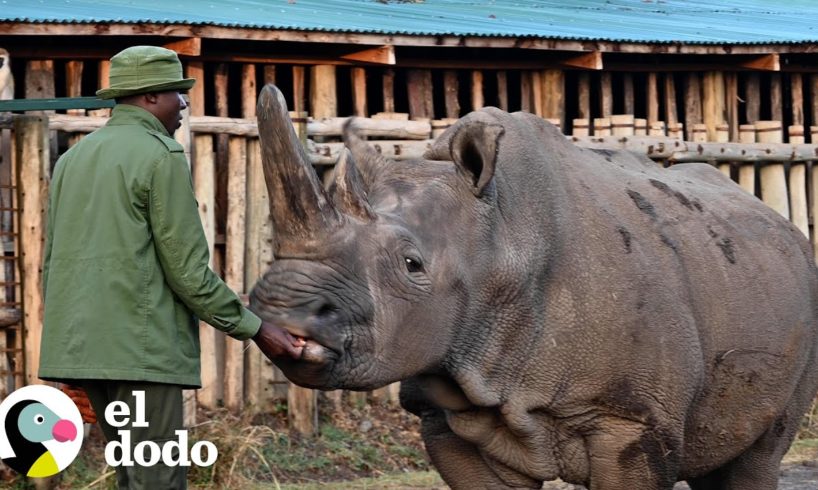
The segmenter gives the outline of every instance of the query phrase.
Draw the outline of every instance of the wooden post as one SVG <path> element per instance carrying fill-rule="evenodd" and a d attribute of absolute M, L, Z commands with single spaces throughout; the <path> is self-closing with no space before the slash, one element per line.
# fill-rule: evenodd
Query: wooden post
<path fill-rule="evenodd" d="M 316 65 L 311 68 L 310 89 L 310 111 L 313 117 L 317 119 L 337 116 L 336 66 L 332 65 Z"/>
<path fill-rule="evenodd" d="M 808 204 L 806 176 L 807 169 L 806 162 L 792 162 L 789 172 L 789 193 L 791 217 L 792 223 L 809 239 L 810 234 L 809 229 Z M 789 144 L 803 144 L 805 140 L 804 135 L 804 129 L 802 125 L 792 125 L 788 127 Z"/>
<path fill-rule="evenodd" d="M 509 110 L 508 103 L 508 94 L 507 73 L 505 70 L 501 70 L 496 73 L 497 83 L 497 101 L 498 107 L 502 110 L 507 111 Z"/>
<path fill-rule="evenodd" d="M 804 105 L 803 96 L 803 81 L 801 73 L 790 73 L 791 85 L 791 96 L 792 122 L 793 126 L 802 126 L 802 134 L 803 130 L 804 119 L 803 115 L 804 111 L 803 109 Z"/>
<path fill-rule="evenodd" d="M 305 82 L 306 80 L 305 67 L 301 66 L 292 66 L 292 73 L 293 95 L 293 111 L 300 112 L 306 111 L 306 95 Z"/>
<path fill-rule="evenodd" d="M 594 118 L 594 136 L 611 136 L 611 119 L 607 117 L 605 118 Z"/>
<path fill-rule="evenodd" d="M 613 115 L 610 117 L 612 134 L 614 136 L 630 136 L 634 135 L 634 118 L 633 114 L 624 114 L 622 115 Z"/>
<path fill-rule="evenodd" d="M 25 353 L 25 364 L 24 368 L 26 384 L 41 384 L 38 375 L 44 308 L 42 294 L 42 269 L 47 211 L 48 189 L 50 178 L 50 151 L 48 121 L 46 116 L 26 115 L 13 118 L 17 168 L 17 193 L 20 255 L 21 259 L 20 268 L 22 287 L 22 334 Z"/>
<path fill-rule="evenodd" d="M 520 89 L 521 93 L 521 110 L 531 113 L 534 113 L 533 106 L 532 71 L 524 70 L 521 73 Z"/>
<path fill-rule="evenodd" d="M 56 93 L 55 88 L 54 63 L 52 60 L 37 60 L 27 62 L 26 67 L 25 82 L 25 98 L 54 98 Z M 49 164 L 53 166 L 58 156 L 58 148 L 57 135 L 56 131 L 49 131 L 49 141 L 50 157 L 53 161 Z M 45 111 L 29 111 L 28 114 L 55 114 L 54 110 L 47 110 Z"/>
<path fill-rule="evenodd" d="M 366 72 L 364 68 L 360 67 L 354 67 L 351 69 L 352 85 L 352 93 L 353 115 L 361 117 L 368 117 L 366 81 Z"/>
<path fill-rule="evenodd" d="M 698 73 L 689 73 L 686 78 L 685 91 L 685 119 L 684 124 L 688 131 L 687 139 L 692 140 L 693 138 L 692 131 L 695 124 L 702 123 L 701 81 Z"/>
<path fill-rule="evenodd" d="M 484 105 L 484 98 L 483 75 L 482 71 L 478 70 L 473 70 L 471 73 L 471 109 L 476 110 L 481 109 Z M 433 115 L 428 117 L 433 117 Z"/>
<path fill-rule="evenodd" d="M 662 121 L 658 121 L 650 123 L 649 130 L 649 136 L 665 136 L 666 134 L 665 127 L 665 123 Z"/>
<path fill-rule="evenodd" d="M 573 124 L 572 135 L 576 137 L 586 137 L 590 135 L 590 129 L 588 123 L 588 119 L 584 118 L 577 118 L 573 120 Z"/>
<path fill-rule="evenodd" d="M 755 163 L 745 163 L 739 166 L 739 185 L 751 195 L 755 195 L 755 188 L 756 184 L 755 179 Z M 739 127 L 739 142 L 747 144 L 756 142 L 756 133 L 755 126 L 751 124 L 746 124 Z"/>
<path fill-rule="evenodd" d="M 725 86 L 726 119 L 728 126 L 728 140 L 733 142 L 738 141 L 739 115 L 738 106 L 739 99 L 738 92 L 738 76 L 736 72 L 729 72 L 724 74 Z"/>
<path fill-rule="evenodd" d="M 779 122 L 783 120 L 783 100 L 781 74 L 779 73 L 770 73 L 770 109 L 771 119 Z"/>
<path fill-rule="evenodd" d="M 543 116 L 546 118 L 557 119 L 561 128 L 565 128 L 565 75 L 563 70 L 555 69 L 551 69 L 542 71 L 543 95 Z"/>
<path fill-rule="evenodd" d="M 811 101 L 810 103 L 812 119 L 813 124 L 818 124 L 818 74 L 811 74 L 809 79 L 810 81 L 810 88 L 809 92 L 811 95 Z M 810 142 L 814 144 L 818 143 L 818 140 L 811 138 Z"/>
<path fill-rule="evenodd" d="M 643 118 L 634 118 L 634 135 L 639 136 L 647 136 L 647 120 Z"/>
<path fill-rule="evenodd" d="M 446 117 L 452 119 L 457 119 L 460 115 L 460 101 L 458 101 L 457 96 L 459 89 L 457 76 L 457 72 L 453 70 L 446 70 L 443 74 L 443 88 L 445 95 Z"/>
<path fill-rule="evenodd" d="M 264 65 L 263 70 L 263 82 L 266 86 L 266 84 L 276 84 L 276 65 L 267 64 L 269 65 Z"/>
<path fill-rule="evenodd" d="M 247 187 L 246 182 L 247 163 L 245 138 L 240 136 L 230 136 L 229 141 L 228 175 L 227 186 L 227 217 L 226 228 L 225 281 L 228 286 L 239 294 L 244 293 L 244 271 L 246 196 Z M 225 394 L 224 399 L 226 407 L 235 413 L 241 410 L 244 404 L 244 369 L 243 342 L 227 337 L 225 348 Z"/>
<path fill-rule="evenodd" d="M 657 75 L 654 71 L 648 74 L 647 85 L 647 121 L 649 125 L 659 120 L 659 97 L 657 81 Z"/>
<path fill-rule="evenodd" d="M 393 69 L 384 69 L 382 81 L 383 103 L 384 112 L 395 112 L 394 91 L 394 80 L 395 74 Z"/>
<path fill-rule="evenodd" d="M 668 123 L 667 130 L 667 136 L 674 139 L 680 140 L 680 141 L 684 139 L 684 124 L 679 122 L 674 123 Z"/>
<path fill-rule="evenodd" d="M 109 87 L 110 60 L 100 60 L 97 66 L 97 88 L 100 89 Z M 106 117 L 110 115 L 111 109 L 107 108 L 102 109 L 89 110 L 87 114 L 99 117 Z"/>
<path fill-rule="evenodd" d="M 82 95 L 81 91 L 82 83 L 83 61 L 67 61 L 65 67 L 66 81 L 66 95 L 69 97 L 79 97 Z M 69 147 L 74 145 L 82 138 L 82 134 L 73 134 L 69 136 Z M 84 115 L 86 110 L 80 109 L 73 109 L 66 112 L 70 115 Z"/>
<path fill-rule="evenodd" d="M 611 73 L 607 71 L 600 74 L 600 113 L 603 118 L 606 118 L 611 116 L 613 112 L 612 77 Z"/>
<path fill-rule="evenodd" d="M 790 220 L 789 206 L 787 192 L 787 185 L 784 166 L 782 163 L 768 163 L 762 165 L 760 171 L 761 196 L 763 201 L 780 214 Z M 780 121 L 757 121 L 755 125 L 756 127 L 758 141 L 762 143 L 783 143 L 782 125 Z"/>
<path fill-rule="evenodd" d="M 407 76 L 407 84 L 409 103 L 409 113 L 411 119 L 421 119 L 425 118 L 430 119 L 434 119 L 434 114 L 431 71 L 424 69 L 413 69 L 408 71 Z"/>
<path fill-rule="evenodd" d="M 723 72 L 705 72 L 702 79 L 703 111 L 703 121 L 706 126 L 708 141 L 717 141 L 716 138 L 717 127 L 726 121 L 725 112 L 725 86 Z"/>
<path fill-rule="evenodd" d="M 537 115 L 543 117 L 543 111 L 542 76 L 540 71 L 533 71 L 531 74 L 532 105 L 533 103 L 532 112 Z"/>
<path fill-rule="evenodd" d="M 586 127 L 589 126 L 591 116 L 590 87 L 590 76 L 588 72 L 583 71 L 578 74 L 578 116 L 586 121 Z"/>
<path fill-rule="evenodd" d="M 690 140 L 694 142 L 708 142 L 707 127 L 704 123 L 698 123 L 694 124 L 692 130 L 690 131 L 691 135 Z"/>
<path fill-rule="evenodd" d="M 722 123 L 716 126 L 716 132 L 715 141 L 723 143 L 729 142 L 729 127 L 726 123 Z M 730 162 L 718 162 L 718 169 L 725 175 L 729 178 L 731 177 L 731 166 Z"/>
<path fill-rule="evenodd" d="M 216 214 L 217 224 L 216 230 L 221 231 L 225 229 L 225 211 L 228 207 L 227 199 L 229 156 L 229 137 L 225 134 L 217 134 L 215 140 L 216 148 L 216 208 L 220 211 Z M 216 115 L 220 117 L 228 117 L 229 112 L 228 107 L 228 67 L 224 62 L 216 65 L 214 76 L 214 98 Z M 217 271 L 224 258 L 221 250 L 216 250 Z M 223 341 L 222 348 L 226 345 Z"/>
<path fill-rule="evenodd" d="M 745 92 L 744 96 L 745 104 L 745 117 L 748 122 L 753 124 L 760 119 L 760 96 L 761 92 L 760 83 L 760 73 L 751 72 L 746 75 L 745 84 Z"/>
<path fill-rule="evenodd" d="M 665 122 L 668 127 L 672 124 L 678 123 L 675 83 L 673 73 L 669 72 L 664 74 L 665 98 Z"/>
<path fill-rule="evenodd" d="M 810 170 L 810 181 L 811 205 L 810 209 L 813 222 L 812 242 L 814 253 L 814 257 L 818 262 L 818 223 L 815 222 L 818 220 L 818 168 L 816 168 L 815 162 L 812 162 L 812 167 Z M 810 127 L 810 140 L 814 145 L 818 140 L 818 125 L 814 125 Z M 818 77 L 814 75 L 811 79 L 813 84 L 814 89 Z M 813 101 L 815 101 L 815 95 L 813 95 Z"/>
<path fill-rule="evenodd" d="M 624 113 L 625 114 L 635 115 L 634 85 L 633 76 L 631 73 L 626 72 L 622 74 L 623 91 Z"/>

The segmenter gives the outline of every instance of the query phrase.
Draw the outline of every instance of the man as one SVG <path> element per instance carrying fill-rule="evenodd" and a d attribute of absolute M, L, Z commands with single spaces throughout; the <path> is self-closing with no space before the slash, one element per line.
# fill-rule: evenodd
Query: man
<path fill-rule="evenodd" d="M 267 356 L 300 356 L 304 341 L 262 321 L 242 305 L 238 297 L 208 268 L 209 254 L 193 192 L 189 169 L 181 146 L 171 136 L 181 124 L 181 112 L 187 105 L 181 93 L 191 88 L 196 80 L 182 78 L 182 65 L 173 51 L 153 46 L 130 47 L 111 58 L 110 87 L 97 92 L 98 97 L 117 101 L 109 122 L 73 147 L 58 160 L 51 183 L 43 279 L 45 314 L 39 375 L 42 379 L 60 381 L 84 387 L 108 441 L 118 439 L 117 430 L 130 429 L 132 446 L 143 440 L 163 441 L 176 438 L 174 431 L 182 428 L 182 388 L 200 387 L 199 343 L 196 316 L 240 341 L 252 338 Z M 160 465 L 148 468 L 118 466 L 117 477 L 119 488 L 173 489 L 186 487 L 186 469 Z M 105 407 L 112 401 L 125 401 L 135 414 L 133 390 L 145 391 L 147 427 L 111 427 L 105 420 Z"/>

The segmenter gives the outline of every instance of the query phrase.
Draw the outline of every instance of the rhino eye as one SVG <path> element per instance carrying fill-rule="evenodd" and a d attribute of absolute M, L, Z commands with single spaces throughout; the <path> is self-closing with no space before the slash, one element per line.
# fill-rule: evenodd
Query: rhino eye
<path fill-rule="evenodd" d="M 423 264 L 417 259 L 410 257 L 405 257 L 406 268 L 409 273 L 413 273 L 424 272 Z"/>

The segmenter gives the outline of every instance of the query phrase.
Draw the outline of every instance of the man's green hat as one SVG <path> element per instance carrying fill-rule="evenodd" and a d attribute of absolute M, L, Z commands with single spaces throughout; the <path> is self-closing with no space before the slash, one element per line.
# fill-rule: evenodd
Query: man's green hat
<path fill-rule="evenodd" d="M 135 46 L 126 49 L 112 57 L 109 78 L 109 88 L 98 90 L 95 95 L 103 99 L 114 99 L 143 93 L 190 89 L 195 84 L 195 79 L 183 78 L 182 65 L 175 52 L 164 48 L 153 46 Z"/>

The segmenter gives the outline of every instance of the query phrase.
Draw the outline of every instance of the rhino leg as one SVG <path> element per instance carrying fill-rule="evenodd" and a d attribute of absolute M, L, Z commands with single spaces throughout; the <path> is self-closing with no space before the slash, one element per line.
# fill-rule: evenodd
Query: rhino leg
<path fill-rule="evenodd" d="M 586 438 L 590 463 L 590 490 L 616 490 L 636 488 L 643 490 L 671 490 L 675 484 L 681 460 L 681 430 L 677 431 L 665 429 L 615 417 L 603 417 L 598 422 L 598 430 L 593 432 Z"/>
<path fill-rule="evenodd" d="M 422 436 L 427 450 L 434 465 L 444 480 L 453 490 L 504 489 L 518 489 L 523 488 L 538 489 L 542 487 L 542 481 L 537 481 L 498 463 L 489 466 L 486 461 L 474 445 L 464 440 L 452 432 L 448 426 L 442 411 L 424 413 L 422 420 Z"/>

